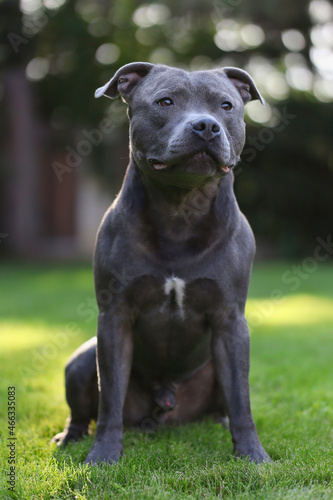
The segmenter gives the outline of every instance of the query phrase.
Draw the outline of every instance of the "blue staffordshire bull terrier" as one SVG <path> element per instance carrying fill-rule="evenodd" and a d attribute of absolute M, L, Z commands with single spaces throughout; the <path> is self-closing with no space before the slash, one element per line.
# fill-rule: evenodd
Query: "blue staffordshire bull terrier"
<path fill-rule="evenodd" d="M 257 462 L 271 460 L 259 440 L 251 411 L 249 392 L 249 334 L 244 312 L 255 248 L 253 232 L 237 204 L 233 189 L 233 168 L 239 160 L 245 141 L 244 106 L 251 99 L 263 100 L 251 77 L 245 71 L 232 67 L 203 71 L 189 72 L 176 68 L 140 62 L 123 65 L 108 83 L 96 91 L 95 97 L 106 96 L 113 99 L 120 95 L 127 104 L 130 123 L 130 161 L 121 191 L 103 219 L 98 232 L 94 258 L 94 271 L 96 294 L 99 309 L 97 337 L 85 343 L 71 357 L 66 367 L 66 396 L 72 415 L 63 432 L 53 438 L 59 444 L 78 439 L 86 433 L 91 419 L 98 419 L 95 441 L 86 459 L 86 463 L 116 462 L 122 453 L 123 423 L 138 424 L 158 410 L 163 421 L 170 423 L 191 421 L 211 412 L 224 421 L 228 418 L 235 453 Z"/>

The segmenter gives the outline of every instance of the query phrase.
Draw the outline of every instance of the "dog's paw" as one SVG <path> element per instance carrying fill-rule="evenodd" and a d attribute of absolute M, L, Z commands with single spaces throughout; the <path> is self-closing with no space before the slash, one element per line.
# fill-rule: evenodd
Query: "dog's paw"
<path fill-rule="evenodd" d="M 265 450 L 260 443 L 259 445 L 247 447 L 235 447 L 234 452 L 237 457 L 246 458 L 247 458 L 251 461 L 258 463 L 268 462 L 272 462 L 272 460 Z"/>
<path fill-rule="evenodd" d="M 100 444 L 96 446 L 93 446 L 88 455 L 85 461 L 86 464 L 91 465 L 101 465 L 108 464 L 112 465 L 112 464 L 116 463 L 123 453 L 123 449 L 108 448 L 104 445 Z"/>
<path fill-rule="evenodd" d="M 77 441 L 81 439 L 88 434 L 88 427 L 86 426 L 73 424 L 69 424 L 63 431 L 55 435 L 49 443 L 55 443 L 59 446 L 65 446 L 71 441 Z"/>
<path fill-rule="evenodd" d="M 67 432 L 63 431 L 57 434 L 51 439 L 50 443 L 54 443 L 58 445 L 57 446 L 65 445 L 66 443 L 65 436 L 66 438 Z"/>
<path fill-rule="evenodd" d="M 213 417 L 214 422 L 219 423 L 221 424 L 224 429 L 228 430 L 229 428 L 229 420 L 228 416 L 219 414 L 220 413 L 213 413 L 212 417 Z"/>

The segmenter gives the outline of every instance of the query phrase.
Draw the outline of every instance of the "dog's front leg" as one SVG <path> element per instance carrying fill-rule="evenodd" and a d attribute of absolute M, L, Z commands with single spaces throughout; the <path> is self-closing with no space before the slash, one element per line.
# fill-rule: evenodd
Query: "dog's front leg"
<path fill-rule="evenodd" d="M 237 455 L 248 457 L 255 462 L 270 461 L 269 456 L 264 449 L 259 440 L 251 411 L 249 389 L 249 366 L 250 344 L 249 332 L 244 315 L 237 311 L 228 315 L 228 319 L 223 315 L 214 318 L 212 349 L 215 368 L 219 385 L 222 391 L 227 408 L 234 450 Z"/>
<path fill-rule="evenodd" d="M 123 450 L 122 444 L 123 426 L 122 413 L 131 369 L 133 348 L 131 324 L 121 315 L 116 313 L 112 307 L 108 311 L 99 312 L 98 324 L 97 361 L 99 387 L 99 403 L 97 427 L 95 441 L 86 459 L 86 463 L 111 462 L 116 462 L 121 455 Z"/>

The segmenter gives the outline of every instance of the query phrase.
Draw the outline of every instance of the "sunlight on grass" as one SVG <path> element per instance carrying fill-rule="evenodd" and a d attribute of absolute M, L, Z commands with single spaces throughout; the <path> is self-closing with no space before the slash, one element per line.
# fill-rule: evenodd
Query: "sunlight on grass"
<path fill-rule="evenodd" d="M 3 322 L 0 322 L 2 334 L 1 335 L 1 344 L 2 352 L 13 352 L 31 347 L 35 347 L 44 343 L 50 332 L 50 327 L 43 325 L 31 325 L 26 322 L 16 322 L 7 321 Z"/>
<path fill-rule="evenodd" d="M 269 299 L 261 300 L 257 300 L 249 299 L 247 303 L 246 316 L 250 324 L 264 326 L 275 326 L 320 324 L 333 322 L 333 299 L 317 297 L 309 295 L 292 295 L 290 296 L 285 296 L 275 301 Z"/>
<path fill-rule="evenodd" d="M 40 324 L 28 324 L 30 322 L 0 321 L 1 331 L 1 342 L 2 352 L 13 352 L 21 350 L 40 346 L 44 346 L 50 343 L 57 345 L 61 349 L 65 348 L 72 337 L 77 337 L 81 332 L 78 326 L 70 331 L 66 325 L 57 327 Z"/>

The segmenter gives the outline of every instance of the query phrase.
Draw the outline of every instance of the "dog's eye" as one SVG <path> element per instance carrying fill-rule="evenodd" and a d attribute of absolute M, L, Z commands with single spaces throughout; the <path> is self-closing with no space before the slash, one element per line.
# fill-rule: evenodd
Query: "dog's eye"
<path fill-rule="evenodd" d="M 223 109 L 228 111 L 232 109 L 233 106 L 232 105 L 229 101 L 225 101 L 227 102 L 223 102 L 221 106 Z"/>
<path fill-rule="evenodd" d="M 157 104 L 163 107 L 167 107 L 173 105 L 173 102 L 171 98 L 167 97 L 166 97 L 164 98 L 163 98 L 158 101 L 157 100 Z"/>

